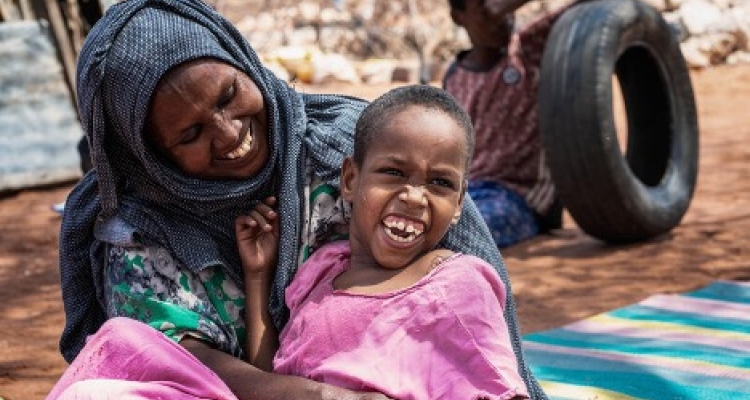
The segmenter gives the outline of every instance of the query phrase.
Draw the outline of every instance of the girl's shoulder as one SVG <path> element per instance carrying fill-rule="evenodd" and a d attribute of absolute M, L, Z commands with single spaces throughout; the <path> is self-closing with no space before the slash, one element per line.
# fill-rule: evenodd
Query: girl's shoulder
<path fill-rule="evenodd" d="M 435 280 L 443 283 L 454 288 L 458 285 L 469 287 L 495 287 L 505 286 L 499 274 L 491 264 L 476 256 L 464 253 L 456 252 L 443 259 L 434 269 L 433 274 Z"/>
<path fill-rule="evenodd" d="M 434 270 L 444 264 L 449 263 L 453 259 L 462 255 L 461 253 L 458 253 L 448 249 L 435 249 L 425 254 L 422 258 L 429 266 L 430 271 Z"/>

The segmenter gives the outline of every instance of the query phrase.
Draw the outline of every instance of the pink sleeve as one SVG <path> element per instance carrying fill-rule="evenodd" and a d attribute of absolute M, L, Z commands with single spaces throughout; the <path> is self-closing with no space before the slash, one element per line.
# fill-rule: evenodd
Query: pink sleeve
<path fill-rule="evenodd" d="M 518 371 L 518 363 L 510 341 L 510 337 L 504 314 L 506 288 L 493 267 L 480 259 L 472 256 L 463 256 L 457 259 L 457 265 L 446 265 L 446 270 L 436 285 L 439 290 L 443 290 L 444 305 L 451 309 L 464 333 L 456 336 L 448 335 L 443 340 L 455 343 L 446 343 L 444 347 L 457 349 L 461 353 L 455 355 L 456 359 L 465 364 L 465 370 L 469 371 L 470 379 L 465 387 L 453 387 L 454 395 L 446 398 L 464 398 L 497 400 L 529 395 L 525 384 Z"/>

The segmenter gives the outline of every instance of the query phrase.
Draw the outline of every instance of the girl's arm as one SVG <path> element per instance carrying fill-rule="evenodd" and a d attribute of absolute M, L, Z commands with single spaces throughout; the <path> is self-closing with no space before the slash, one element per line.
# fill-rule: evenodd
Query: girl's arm
<path fill-rule="evenodd" d="M 391 400 L 383 394 L 356 392 L 300 377 L 277 374 L 263 371 L 241 360 L 219 350 L 199 340 L 188 337 L 179 343 L 205 365 L 217 374 L 240 400 L 272 400 L 276 399 L 317 400 Z"/>
<path fill-rule="evenodd" d="M 259 203 L 249 214 L 237 217 L 235 224 L 235 230 L 239 253 L 242 260 L 244 276 L 245 308 L 245 317 L 248 334 L 246 344 L 247 360 L 256 367 L 266 371 L 271 371 L 273 358 L 278 347 L 277 332 L 268 311 L 270 285 L 273 279 L 279 238 L 279 227 L 277 213 L 271 208 L 275 203 L 275 198 L 269 197 L 265 202 Z"/>

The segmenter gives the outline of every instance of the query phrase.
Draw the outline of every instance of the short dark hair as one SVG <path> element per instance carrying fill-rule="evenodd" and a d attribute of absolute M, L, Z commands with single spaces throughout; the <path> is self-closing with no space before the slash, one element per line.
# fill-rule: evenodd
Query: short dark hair
<path fill-rule="evenodd" d="M 353 160 L 357 165 L 362 166 L 369 145 L 377 138 L 383 127 L 395 114 L 413 106 L 419 106 L 429 109 L 435 109 L 443 112 L 452 118 L 464 132 L 467 146 L 466 163 L 466 171 L 468 171 L 475 145 L 474 129 L 470 117 L 453 96 L 443 89 L 433 86 L 422 84 L 415 84 L 394 88 L 377 98 L 366 107 L 361 114 L 356 124 L 355 132 Z"/>
<path fill-rule="evenodd" d="M 464 10 L 465 8 L 465 0 L 450 0 L 448 1 L 451 9 Z"/>

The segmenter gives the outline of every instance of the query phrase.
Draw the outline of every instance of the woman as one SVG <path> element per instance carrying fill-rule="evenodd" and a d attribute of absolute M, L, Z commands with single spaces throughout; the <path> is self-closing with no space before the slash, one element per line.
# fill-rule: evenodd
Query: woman
<path fill-rule="evenodd" d="M 242 319 L 243 276 L 233 230 L 234 219 L 268 196 L 276 196 L 281 229 L 277 266 L 269 305 L 274 324 L 280 329 L 289 317 L 282 296 L 299 263 L 319 246 L 346 233 L 338 196 L 338 178 L 342 160 L 351 150 L 355 121 L 366 102 L 344 96 L 308 95 L 296 92 L 264 68 L 247 42 L 232 25 L 200 0 L 131 0 L 113 5 L 88 35 L 79 59 L 77 86 L 81 118 L 91 146 L 94 169 L 74 189 L 67 200 L 61 233 L 61 276 L 66 322 L 60 346 L 65 359 L 72 363 L 87 341 L 107 320 L 122 317 L 143 321 L 188 350 L 220 377 L 238 398 L 377 399 L 379 395 L 359 394 L 302 379 L 265 373 L 242 361 L 245 329 Z M 443 246 L 489 260 L 509 286 L 503 262 L 471 200 L 466 202 L 460 223 L 448 232 Z M 532 394 L 543 397 L 523 360 L 512 297 L 506 297 L 510 335 L 522 374 Z"/>

